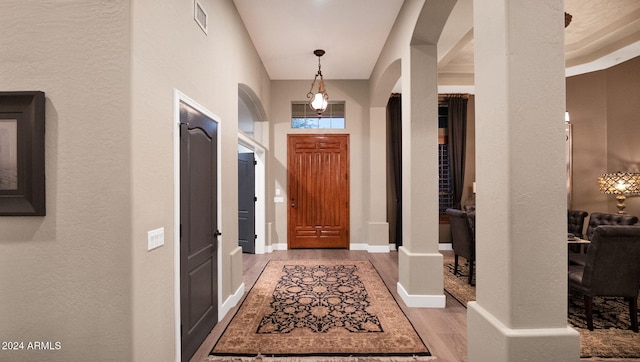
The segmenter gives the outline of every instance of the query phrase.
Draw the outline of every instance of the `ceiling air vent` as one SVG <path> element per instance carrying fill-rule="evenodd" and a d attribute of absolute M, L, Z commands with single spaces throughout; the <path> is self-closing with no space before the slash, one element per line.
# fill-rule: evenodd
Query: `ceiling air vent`
<path fill-rule="evenodd" d="M 196 22 L 203 31 L 206 35 L 207 33 L 207 14 L 201 5 L 198 1 L 195 1 L 194 8 L 194 18 Z"/>

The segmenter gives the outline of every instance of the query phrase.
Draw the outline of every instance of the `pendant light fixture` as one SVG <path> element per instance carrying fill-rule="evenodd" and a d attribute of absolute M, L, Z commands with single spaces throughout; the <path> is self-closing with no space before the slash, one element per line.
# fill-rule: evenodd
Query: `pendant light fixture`
<path fill-rule="evenodd" d="M 321 49 L 318 49 L 313 52 L 318 58 L 318 71 L 315 76 L 311 86 L 311 88 L 306 97 L 309 98 L 309 104 L 312 109 L 320 116 L 326 109 L 328 104 L 328 95 L 326 92 L 324 85 L 323 76 L 321 70 L 320 57 L 324 55 L 325 51 Z M 314 93 L 314 87 L 318 78 L 320 77 L 318 84 L 317 92 Z"/>

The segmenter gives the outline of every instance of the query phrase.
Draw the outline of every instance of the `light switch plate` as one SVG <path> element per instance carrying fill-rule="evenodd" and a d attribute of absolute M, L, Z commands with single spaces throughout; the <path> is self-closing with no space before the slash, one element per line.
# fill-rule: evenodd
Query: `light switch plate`
<path fill-rule="evenodd" d="M 148 232 L 148 251 L 150 251 L 164 245 L 164 227 L 157 229 L 149 231 Z"/>

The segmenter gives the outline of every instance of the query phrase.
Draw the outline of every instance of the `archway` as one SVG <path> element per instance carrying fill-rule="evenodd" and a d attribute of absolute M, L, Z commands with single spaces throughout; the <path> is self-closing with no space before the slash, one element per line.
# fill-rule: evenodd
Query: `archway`
<path fill-rule="evenodd" d="M 266 113 L 258 97 L 249 86 L 242 84 L 238 84 L 238 127 L 240 131 L 238 133 L 238 149 L 239 159 L 241 154 L 254 153 L 255 167 L 254 179 L 250 181 L 254 184 L 254 195 L 245 195 L 243 196 L 255 197 L 255 206 L 253 215 L 255 235 L 253 252 L 257 254 L 264 254 L 266 241 L 266 149 L 261 141 L 268 138 L 268 130 Z"/>

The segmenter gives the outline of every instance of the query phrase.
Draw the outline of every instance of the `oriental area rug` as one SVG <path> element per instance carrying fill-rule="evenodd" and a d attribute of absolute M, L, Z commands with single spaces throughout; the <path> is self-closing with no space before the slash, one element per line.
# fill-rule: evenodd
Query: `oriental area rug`
<path fill-rule="evenodd" d="M 628 303 L 622 298 L 616 298 L 594 297 L 593 314 L 594 331 L 589 331 L 586 326 L 584 303 L 583 296 L 578 293 L 569 293 L 568 298 L 568 325 L 580 333 L 581 358 L 597 357 L 602 358 L 640 358 L 640 333 L 634 333 L 630 328 Z M 468 301 L 475 301 L 475 287 L 467 283 L 468 263 L 464 258 L 460 258 L 460 263 L 457 276 L 453 274 L 453 268 L 454 260 L 452 256 L 444 256 L 444 290 L 466 307 Z M 475 285 L 475 274 L 473 281 Z"/>
<path fill-rule="evenodd" d="M 270 261 L 210 353 L 209 361 L 243 361 L 247 360 L 296 361 L 313 356 L 313 360 L 332 361 L 398 361 L 407 360 L 416 361 L 431 360 L 429 351 L 389 291 L 373 265 L 368 261 L 351 261 L 345 260 L 323 261 Z"/>

